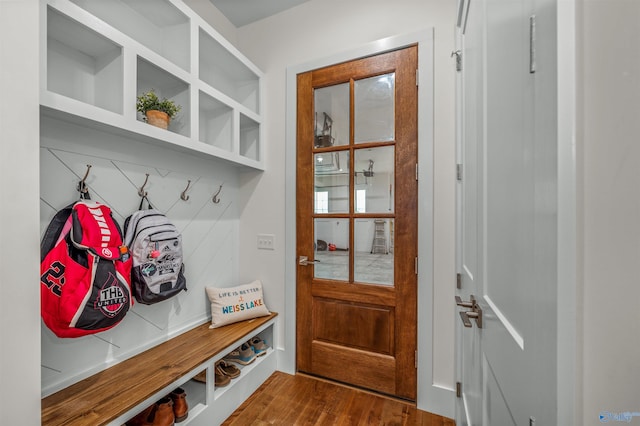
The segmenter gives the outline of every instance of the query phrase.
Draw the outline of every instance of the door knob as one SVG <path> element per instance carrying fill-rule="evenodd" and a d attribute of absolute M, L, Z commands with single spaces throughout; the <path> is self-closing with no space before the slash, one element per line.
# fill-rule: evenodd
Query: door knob
<path fill-rule="evenodd" d="M 312 265 L 315 263 L 320 263 L 320 261 L 318 260 L 309 260 L 307 256 L 299 256 L 299 259 L 298 264 L 302 266 L 307 266 Z"/>
<path fill-rule="evenodd" d="M 476 309 L 471 311 L 463 311 L 459 312 L 464 326 L 469 328 L 473 326 L 471 322 L 470 319 L 475 319 L 477 324 L 478 328 L 482 329 L 482 310 L 477 306 Z"/>
<path fill-rule="evenodd" d="M 469 302 L 463 301 L 459 296 L 455 296 L 456 305 L 471 309 L 467 311 L 463 311 L 459 312 L 460 316 L 465 327 L 472 327 L 471 319 L 475 319 L 478 328 L 482 328 L 482 310 L 478 304 L 474 296 L 471 294 Z"/>

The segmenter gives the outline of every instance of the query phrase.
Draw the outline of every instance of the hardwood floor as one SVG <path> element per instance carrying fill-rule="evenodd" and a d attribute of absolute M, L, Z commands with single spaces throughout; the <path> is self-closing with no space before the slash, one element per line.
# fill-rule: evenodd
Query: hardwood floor
<path fill-rule="evenodd" d="M 390 398 L 336 384 L 299 374 L 294 376 L 280 372 L 276 372 L 224 422 L 222 426 L 305 425 L 385 425 L 456 426 L 453 420 L 418 410 L 414 405 Z"/>

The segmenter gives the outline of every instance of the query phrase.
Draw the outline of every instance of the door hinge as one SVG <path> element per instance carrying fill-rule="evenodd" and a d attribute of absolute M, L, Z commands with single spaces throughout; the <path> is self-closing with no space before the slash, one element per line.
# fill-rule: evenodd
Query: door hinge
<path fill-rule="evenodd" d="M 418 257 L 415 257 L 414 264 L 415 274 L 418 275 Z"/>
<path fill-rule="evenodd" d="M 532 15 L 529 19 L 530 29 L 529 27 L 530 47 L 530 67 L 529 72 L 532 74 L 536 72 L 536 16 Z"/>
<path fill-rule="evenodd" d="M 456 71 L 458 72 L 462 71 L 462 51 L 460 50 L 456 50 L 451 53 L 451 57 L 454 57 L 455 55 L 456 65 Z"/>
<path fill-rule="evenodd" d="M 417 163 L 416 162 L 415 171 L 415 176 L 417 182 L 419 179 L 419 167 Z"/>
<path fill-rule="evenodd" d="M 461 382 L 456 382 L 456 397 L 461 398 L 462 396 L 462 386 Z"/>
<path fill-rule="evenodd" d="M 463 173 L 462 164 L 457 164 L 456 167 L 456 178 L 458 181 L 462 181 L 462 177 Z"/>
<path fill-rule="evenodd" d="M 415 363 L 415 367 L 417 370 L 418 366 L 418 352 L 416 349 L 415 354 L 415 361 L 414 365 Z"/>
<path fill-rule="evenodd" d="M 416 69 L 416 86 L 419 87 L 419 69 Z"/>
<path fill-rule="evenodd" d="M 458 273 L 456 275 L 456 285 L 457 289 L 461 289 L 462 287 L 462 274 Z"/>

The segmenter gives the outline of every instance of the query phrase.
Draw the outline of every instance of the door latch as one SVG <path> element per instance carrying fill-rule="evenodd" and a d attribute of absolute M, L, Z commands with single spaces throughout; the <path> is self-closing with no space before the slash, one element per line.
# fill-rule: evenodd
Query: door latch
<path fill-rule="evenodd" d="M 315 263 L 320 263 L 320 261 L 318 260 L 309 260 L 307 256 L 299 256 L 299 259 L 298 264 L 302 266 L 307 266 L 312 265 Z"/>
<path fill-rule="evenodd" d="M 470 297 L 470 301 L 463 301 L 459 296 L 455 296 L 456 305 L 466 308 L 471 308 L 467 311 L 460 311 L 459 313 L 463 323 L 464 327 L 472 327 L 471 319 L 475 319 L 478 328 L 482 328 L 482 310 L 478 304 L 475 296 L 471 295 Z"/>
<path fill-rule="evenodd" d="M 460 296 L 455 296 L 456 305 L 459 306 L 467 308 L 473 308 L 477 303 L 475 298 L 476 297 L 472 295 L 470 296 L 470 300 L 471 301 L 467 302 L 461 300 Z"/>

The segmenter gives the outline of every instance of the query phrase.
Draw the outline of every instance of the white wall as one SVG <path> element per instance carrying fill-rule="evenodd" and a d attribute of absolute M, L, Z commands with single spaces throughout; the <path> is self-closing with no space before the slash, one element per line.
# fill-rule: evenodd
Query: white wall
<path fill-rule="evenodd" d="M 640 16 L 640 3 L 636 0 L 584 0 L 582 4 L 578 33 L 578 99 L 579 159 L 582 170 L 582 198 L 581 237 L 584 243 L 581 254 L 583 283 L 582 300 L 577 301 L 582 307 L 584 340 L 577 350 L 583 353 L 582 388 L 583 424 L 599 424 L 598 415 L 604 410 L 614 413 L 640 411 L 638 384 L 640 380 L 640 316 L 638 312 L 640 289 L 637 266 L 640 259 L 640 169 L 638 165 L 640 161 L 640 66 L 638 20 Z M 631 423 L 640 422 L 636 416 Z"/>
<path fill-rule="evenodd" d="M 0 375 L 3 385 L 0 391 L 1 424 L 14 425 L 37 425 L 40 421 L 40 327 L 38 272 L 39 248 L 38 215 L 39 174 L 38 154 L 39 140 L 39 59 L 38 52 L 39 2 L 35 0 L 0 0 L 0 239 L 3 243 L 0 249 L 0 293 L 3 301 L 0 310 Z"/>
<path fill-rule="evenodd" d="M 240 269 L 246 280 L 259 276 L 265 280 L 267 305 L 274 310 L 284 314 L 285 274 L 285 263 L 295 261 L 284 257 L 285 215 L 285 81 L 287 67 L 331 56 L 388 37 L 404 34 L 435 27 L 435 106 L 434 153 L 435 159 L 434 266 L 433 361 L 434 383 L 450 389 L 453 385 L 454 315 L 453 294 L 455 269 L 454 260 L 455 193 L 454 180 L 455 161 L 454 114 L 454 74 L 450 57 L 454 44 L 455 2 L 450 0 L 403 0 L 392 2 L 377 0 L 354 0 L 347 2 L 336 0 L 312 0 L 295 8 L 238 29 L 238 46 L 265 74 L 265 104 L 266 171 L 261 175 L 246 175 L 244 183 L 246 205 L 241 214 L 241 229 L 240 250 L 250 268 Z M 256 251 L 257 233 L 270 233 L 276 235 L 276 251 Z M 285 317 L 280 320 L 280 347 L 284 345 L 284 323 L 293 320 Z M 296 348 L 283 348 L 290 352 Z"/>
<path fill-rule="evenodd" d="M 135 303 L 120 324 L 107 331 L 74 339 L 59 339 L 43 324 L 41 334 L 42 395 L 46 396 L 207 321 L 211 314 L 204 287 L 229 287 L 237 284 L 239 261 L 238 243 L 239 227 L 237 203 L 238 168 L 224 162 L 183 153 L 79 125 L 62 122 L 43 115 L 40 121 L 41 130 L 40 145 L 40 228 L 43 235 L 55 212 L 77 199 L 76 184 L 86 169 L 86 164 L 93 165 L 86 180 L 92 200 L 107 204 L 111 209 L 115 220 L 124 228 L 125 219 L 139 207 L 138 189 L 145 181 L 145 172 L 150 175 L 145 189 L 153 206 L 163 212 L 181 232 L 187 289 L 170 299 L 153 305 Z M 212 203 L 211 197 L 223 182 L 224 190 L 219 204 Z M 180 195 L 186 185 L 190 181 L 188 201 L 181 200 Z"/>

